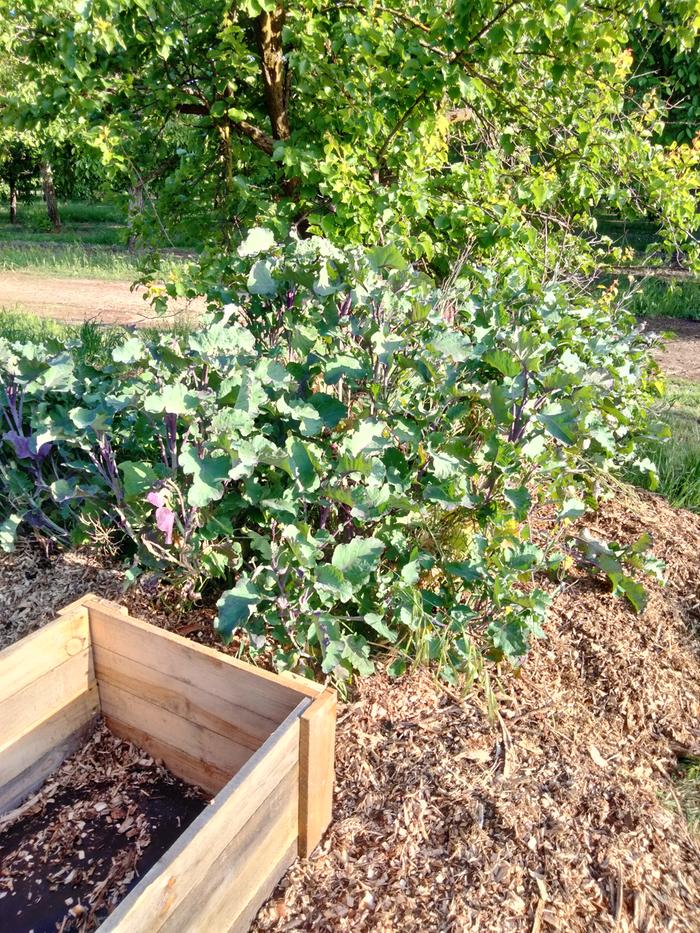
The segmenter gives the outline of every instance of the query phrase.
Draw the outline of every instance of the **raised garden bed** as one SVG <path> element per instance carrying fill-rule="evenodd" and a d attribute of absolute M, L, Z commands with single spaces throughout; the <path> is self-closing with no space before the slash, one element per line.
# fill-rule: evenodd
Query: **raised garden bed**
<path fill-rule="evenodd" d="M 86 746 L 101 716 L 108 735 L 124 738 L 149 754 L 144 767 L 154 758 L 178 779 L 214 797 L 211 803 L 188 802 L 203 809 L 98 928 L 103 931 L 243 931 L 297 854 L 306 856 L 314 849 L 331 817 L 335 712 L 335 692 L 297 677 L 278 677 L 128 616 L 126 609 L 89 595 L 66 609 L 57 620 L 0 653 L 0 827 L 16 825 L 10 815 L 34 795 L 67 758 Z M 69 885 L 62 884 L 61 896 L 70 900 Z M 127 817 L 112 822 L 116 834 Z M 183 825 L 192 817 L 191 807 L 181 818 Z"/>

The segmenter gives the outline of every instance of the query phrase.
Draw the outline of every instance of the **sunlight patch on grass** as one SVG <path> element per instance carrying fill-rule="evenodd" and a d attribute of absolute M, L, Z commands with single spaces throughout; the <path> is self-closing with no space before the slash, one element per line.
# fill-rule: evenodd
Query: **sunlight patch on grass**
<path fill-rule="evenodd" d="M 30 272 L 36 275 L 79 277 L 124 280 L 133 280 L 138 274 L 139 267 L 138 258 L 129 255 L 110 251 L 90 250 L 80 245 L 61 245 L 51 249 L 44 246 L 26 244 L 21 246 L 9 245 L 0 245 L 0 272 Z"/>
<path fill-rule="evenodd" d="M 659 277 L 650 277 L 643 282 L 630 298 L 628 308 L 639 317 L 664 317 L 700 320 L 700 281 L 696 278 L 685 278 L 671 279 Z"/>
<path fill-rule="evenodd" d="M 642 453 L 655 463 L 659 474 L 659 486 L 657 491 L 666 497 L 672 505 L 700 512 L 700 384 L 680 380 L 669 382 L 667 395 L 663 404 L 655 414 L 667 424 L 671 432 L 671 437 L 663 442 L 649 442 Z"/>

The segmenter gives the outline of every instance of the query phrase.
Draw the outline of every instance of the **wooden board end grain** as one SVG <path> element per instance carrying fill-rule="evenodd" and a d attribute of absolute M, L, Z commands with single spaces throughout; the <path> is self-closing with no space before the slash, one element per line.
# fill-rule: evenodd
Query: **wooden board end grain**
<path fill-rule="evenodd" d="M 334 778 L 335 731 L 336 722 L 337 695 L 334 689 L 327 688 L 300 717 L 299 856 L 308 857 L 318 844 L 331 820 Z"/>

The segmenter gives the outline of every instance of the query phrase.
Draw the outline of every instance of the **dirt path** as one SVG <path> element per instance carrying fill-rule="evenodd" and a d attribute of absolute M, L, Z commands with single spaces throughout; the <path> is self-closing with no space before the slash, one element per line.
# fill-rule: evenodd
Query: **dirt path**
<path fill-rule="evenodd" d="M 700 382 L 700 321 L 694 321 L 664 317 L 662 318 L 649 318 L 646 323 L 649 330 L 659 333 L 671 332 L 676 335 L 674 339 L 668 340 L 663 348 L 655 354 L 663 370 L 667 376 L 685 379 L 696 382 Z"/>
<path fill-rule="evenodd" d="M 6 272 L 0 274 L 0 308 L 20 308 L 34 313 L 42 317 L 48 317 L 70 323 L 80 323 L 87 320 L 93 320 L 106 324 L 137 325 L 151 322 L 157 317 L 144 299 L 144 289 L 131 290 L 131 282 L 125 281 L 84 278 L 43 276 L 30 273 Z M 185 315 L 196 310 L 195 303 L 179 302 L 173 309 L 175 313 Z"/>

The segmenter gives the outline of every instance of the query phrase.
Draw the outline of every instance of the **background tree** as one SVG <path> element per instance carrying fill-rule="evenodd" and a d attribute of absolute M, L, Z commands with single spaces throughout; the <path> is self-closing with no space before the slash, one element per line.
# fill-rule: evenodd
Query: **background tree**
<path fill-rule="evenodd" d="M 689 143 L 669 152 L 658 140 L 667 113 L 658 94 L 632 95 L 636 64 L 629 48 L 633 36 L 660 42 L 671 28 L 679 52 L 692 47 L 700 20 L 697 0 L 662 4 L 627 0 L 608 8 L 596 2 L 421 0 L 395 6 L 376 2 L 328 4 L 317 0 L 244 0 L 234 6 L 220 0 L 202 6 L 188 1 L 96 0 L 82 6 L 60 0 L 48 10 L 36 0 L 3 1 L 12 42 L 7 46 L 22 77 L 23 99 L 10 101 L 7 113 L 20 126 L 44 126 L 66 120 L 100 149 L 106 162 L 154 179 L 166 222 L 186 211 L 198 217 L 207 240 L 218 250 L 238 228 L 263 221 L 279 230 L 316 231 L 342 242 L 391 242 L 445 274 L 457 254 L 466 251 L 479 263 L 527 261 L 540 276 L 592 275 L 603 258 L 617 260 L 615 252 L 595 248 L 596 214 L 605 210 L 654 218 L 666 247 L 696 260 L 698 148 Z M 143 152 L 144 139 L 157 141 L 154 163 Z"/>
<path fill-rule="evenodd" d="M 17 214 L 18 200 L 29 196 L 35 183 L 38 172 L 38 154 L 35 148 L 19 134 L 5 134 L 0 140 L 0 180 L 7 185 L 9 206 L 9 219 L 12 224 L 17 223 Z"/>

